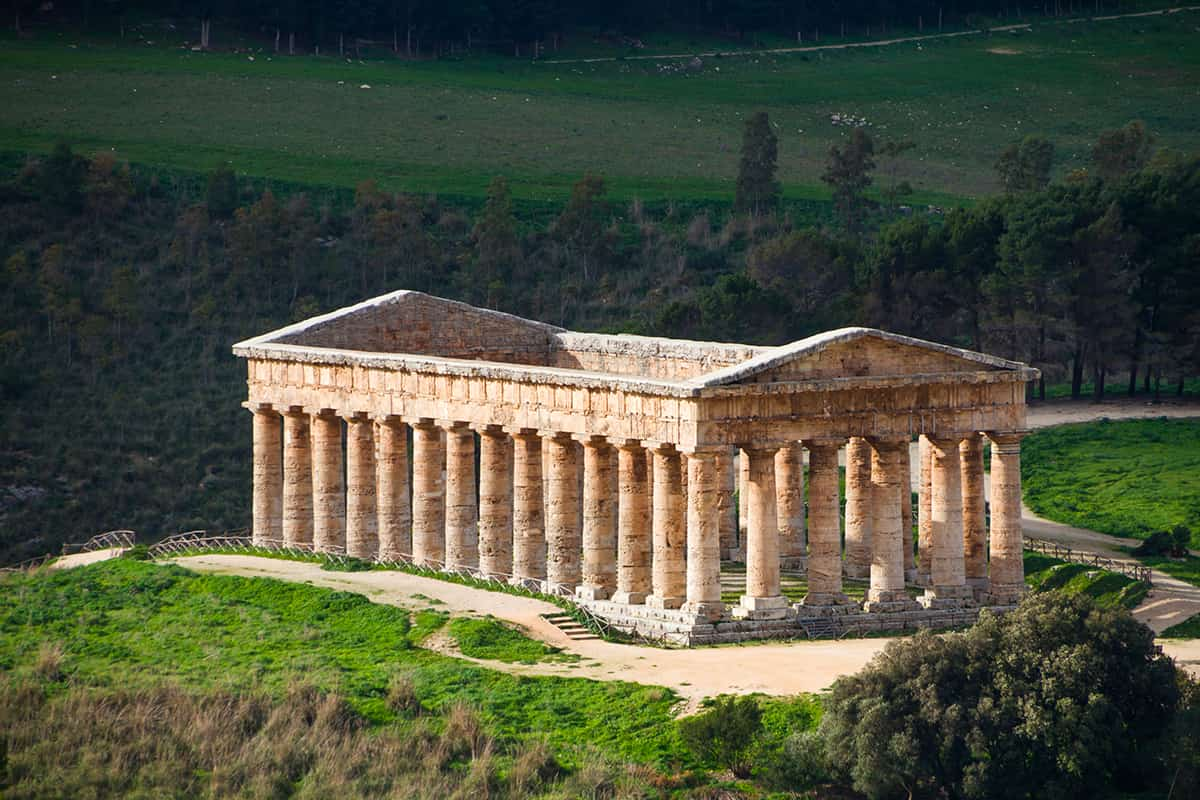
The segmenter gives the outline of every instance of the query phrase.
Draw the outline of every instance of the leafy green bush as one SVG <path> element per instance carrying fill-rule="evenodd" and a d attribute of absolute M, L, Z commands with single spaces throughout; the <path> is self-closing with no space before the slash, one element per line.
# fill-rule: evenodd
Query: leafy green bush
<path fill-rule="evenodd" d="M 563 661 L 577 661 L 579 656 L 572 654 L 563 654 L 560 649 L 529 638 L 519 631 L 489 616 L 484 618 L 459 617 L 452 620 L 448 629 L 464 655 L 474 658 L 488 659 L 510 662 L 533 663 L 546 660 Z"/>
<path fill-rule="evenodd" d="M 684 743 L 698 758 L 730 770 L 736 777 L 747 778 L 751 775 L 752 762 L 749 757 L 763 728 L 762 721 L 762 711 L 754 697 L 717 697 L 708 712 L 681 720 L 679 724 L 680 735 Z"/>

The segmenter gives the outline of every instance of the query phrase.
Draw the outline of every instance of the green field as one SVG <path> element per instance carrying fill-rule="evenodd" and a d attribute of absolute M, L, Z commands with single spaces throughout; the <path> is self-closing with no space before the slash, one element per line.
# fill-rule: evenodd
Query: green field
<path fill-rule="evenodd" d="M 1200 123 L 1200 14 L 1187 12 L 1170 17 L 1071 24 L 1036 23 L 1032 33 L 991 34 L 875 49 L 708 59 L 700 71 L 661 68 L 674 62 L 656 60 L 557 65 L 488 57 L 407 64 L 386 58 L 351 61 L 325 57 L 191 52 L 178 46 L 179 32 L 134 45 L 45 32 L 37 40 L 0 39 L 0 151 L 45 151 L 57 140 L 70 140 L 83 151 L 114 150 L 119 157 L 148 165 L 204 171 L 228 162 L 245 174 L 317 185 L 352 186 L 368 177 L 394 189 L 478 197 L 493 174 L 507 175 L 520 199 L 560 199 L 583 171 L 603 173 L 615 198 L 726 199 L 732 195 L 743 117 L 758 108 L 769 110 L 780 139 L 780 176 L 791 198 L 825 198 L 819 179 L 828 146 L 846 133 L 829 122 L 833 112 L 865 117 L 879 139 L 911 139 L 919 145 L 896 170 L 896 178 L 911 181 L 923 200 L 969 197 L 996 190 L 992 166 L 1001 147 L 1029 133 L 1043 134 L 1058 143 L 1060 170 L 1080 166 L 1099 131 L 1143 118 L 1164 146 L 1195 150 Z"/>
<path fill-rule="evenodd" d="M 1155 419 L 1066 425 L 1037 431 L 1024 440 L 1022 458 L 1023 499 L 1035 513 L 1052 520 L 1123 537 L 1144 538 L 1155 531 L 1169 530 L 1176 524 L 1186 524 L 1193 532 L 1193 546 L 1200 545 L 1200 420 Z"/>
<path fill-rule="evenodd" d="M 1121 574 L 1079 564 L 1069 563 L 1041 554 L 1027 551 L 1024 555 L 1025 581 L 1028 586 L 1036 592 L 1057 590 L 1069 595 L 1083 594 L 1089 596 L 1102 608 L 1123 608 L 1131 610 L 1139 605 L 1149 592 L 1149 585 Z"/>

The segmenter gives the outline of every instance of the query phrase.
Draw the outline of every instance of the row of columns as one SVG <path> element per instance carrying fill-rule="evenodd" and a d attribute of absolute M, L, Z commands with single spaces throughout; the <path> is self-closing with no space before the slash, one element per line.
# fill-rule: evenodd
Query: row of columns
<path fill-rule="evenodd" d="M 961 599 L 987 588 L 989 567 L 982 497 L 982 442 L 978 435 L 921 440 L 920 568 L 912 560 L 908 438 L 805 440 L 809 455 L 808 520 L 805 516 L 802 445 L 742 450 L 742 537 L 737 537 L 733 496 L 734 470 L 728 449 L 683 452 L 671 445 L 502 428 L 423 419 L 408 425 L 395 417 L 346 416 L 344 485 L 341 418 L 331 412 L 285 411 L 281 438 L 278 412 L 263 405 L 254 412 L 254 538 L 384 560 L 406 560 L 452 570 L 464 569 L 602 599 L 667 609 L 681 608 L 709 618 L 721 615 L 720 559 L 738 547 L 745 549 L 746 589 L 735 611 L 750 616 L 771 614 L 788 605 L 780 590 L 780 561 L 807 556 L 808 606 L 850 603 L 842 591 L 842 573 L 871 578 L 867 606 L 887 610 L 907 602 L 905 579 L 923 581 L 931 602 Z M 993 500 L 990 573 L 992 587 L 1018 592 L 1021 580 L 1019 434 L 993 435 Z M 847 445 L 846 547 L 843 561 L 838 452 Z M 407 428 L 412 427 L 411 488 Z M 476 487 L 476 432 L 478 436 L 479 479 Z"/>

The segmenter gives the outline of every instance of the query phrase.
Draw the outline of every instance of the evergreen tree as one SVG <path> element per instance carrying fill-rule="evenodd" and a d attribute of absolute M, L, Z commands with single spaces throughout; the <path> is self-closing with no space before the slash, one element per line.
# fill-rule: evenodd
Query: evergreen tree
<path fill-rule="evenodd" d="M 1030 135 L 1026 137 L 1019 143 L 1010 144 L 1001 153 L 995 167 L 1006 193 L 1014 193 L 1041 190 L 1049 184 L 1054 152 L 1054 144 L 1045 138 Z"/>
<path fill-rule="evenodd" d="M 1092 149 L 1091 160 L 1096 174 L 1101 180 L 1112 181 L 1146 166 L 1152 153 L 1154 139 L 1141 120 L 1135 120 L 1120 128 L 1103 132 Z"/>
<path fill-rule="evenodd" d="M 735 210 L 757 216 L 773 211 L 778 206 L 781 190 L 780 185 L 776 177 L 778 149 L 778 139 L 772 128 L 766 112 L 756 112 L 745 122 L 741 155 L 735 193 Z"/>
<path fill-rule="evenodd" d="M 841 223 L 847 232 L 854 234 L 861 232 L 864 220 L 865 191 L 872 183 L 871 171 L 875 168 L 873 139 L 863 128 L 854 128 L 844 146 L 834 145 L 830 147 L 828 164 L 821 180 L 832 187 L 834 207 Z"/>
<path fill-rule="evenodd" d="M 215 170 L 209 177 L 206 195 L 207 208 L 209 216 L 213 219 L 224 220 L 232 218 L 238 206 L 238 189 L 236 177 L 233 171 L 227 166 L 222 166 Z"/>
<path fill-rule="evenodd" d="M 479 279 L 486 287 L 489 306 L 494 306 L 503 292 L 504 283 L 520 258 L 520 247 L 517 237 L 515 217 L 513 213 L 511 193 L 506 180 L 498 175 L 490 183 L 484 210 L 473 230 L 475 246 L 475 263 L 480 273 Z"/>

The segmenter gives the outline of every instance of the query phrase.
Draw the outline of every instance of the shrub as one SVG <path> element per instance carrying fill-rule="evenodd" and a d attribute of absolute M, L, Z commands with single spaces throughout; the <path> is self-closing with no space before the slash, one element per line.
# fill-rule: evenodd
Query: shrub
<path fill-rule="evenodd" d="M 1132 553 L 1136 556 L 1161 556 L 1170 555 L 1175 548 L 1175 540 L 1171 533 L 1166 531 L 1156 531 L 1148 536 Z"/>
<path fill-rule="evenodd" d="M 762 712 L 756 700 L 751 697 L 737 697 L 727 696 L 715 700 L 710 710 L 705 713 L 681 720 L 679 724 L 681 737 L 684 743 L 697 757 L 730 770 L 737 778 L 749 778 L 752 764 L 749 756 L 762 730 Z"/>
<path fill-rule="evenodd" d="M 400 715 L 416 716 L 421 714 L 424 709 L 417 695 L 414 682 L 408 674 L 398 674 L 393 676 L 389 684 L 386 701 L 389 709 Z"/>
<path fill-rule="evenodd" d="M 1172 545 L 1172 551 L 1171 555 L 1174 557 L 1183 557 L 1187 555 L 1189 546 L 1191 541 L 1192 532 L 1186 525 L 1180 524 L 1176 524 L 1171 531 Z"/>
<path fill-rule="evenodd" d="M 801 731 L 790 736 L 784 743 L 783 751 L 771 768 L 770 781 L 775 786 L 793 791 L 805 790 L 830 781 L 830 770 L 823 737 L 816 731 Z"/>

